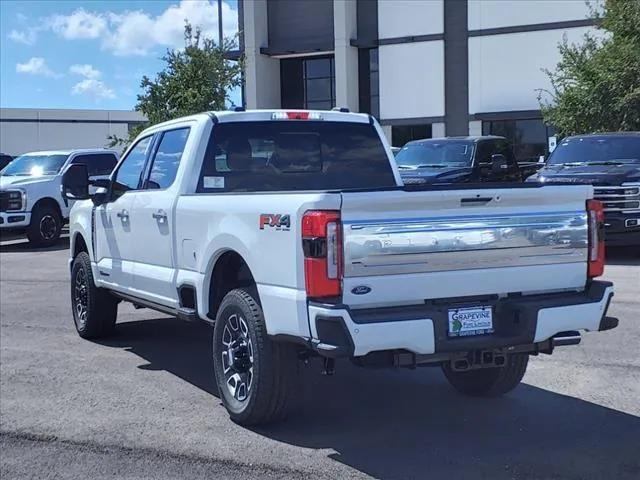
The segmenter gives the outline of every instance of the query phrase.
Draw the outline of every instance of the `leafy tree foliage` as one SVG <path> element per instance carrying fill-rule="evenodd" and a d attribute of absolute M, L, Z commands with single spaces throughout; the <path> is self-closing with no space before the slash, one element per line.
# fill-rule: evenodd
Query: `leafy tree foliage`
<path fill-rule="evenodd" d="M 591 5 L 591 14 L 597 24 L 596 34 L 587 34 L 581 44 L 569 44 L 565 38 L 559 46 L 561 57 L 555 71 L 545 70 L 551 81 L 551 91 L 545 91 L 552 99 L 545 101 L 539 96 L 544 120 L 555 126 L 561 136 L 580 133 L 640 130 L 640 0 L 605 0 L 599 7 Z"/>
<path fill-rule="evenodd" d="M 185 50 L 168 50 L 162 59 L 166 65 L 153 80 L 146 76 L 142 78 L 140 86 L 144 92 L 136 97 L 138 101 L 134 109 L 144 113 L 151 125 L 184 116 L 211 110 L 224 110 L 229 90 L 240 85 L 241 81 L 242 61 L 229 61 L 226 54 L 232 49 L 232 40 L 226 39 L 223 45 L 218 45 L 212 40 L 204 37 L 199 28 L 194 28 L 187 22 L 185 26 Z M 137 126 L 129 133 L 129 139 L 123 139 L 110 135 L 111 146 L 126 144 L 135 138 L 145 126 Z"/>

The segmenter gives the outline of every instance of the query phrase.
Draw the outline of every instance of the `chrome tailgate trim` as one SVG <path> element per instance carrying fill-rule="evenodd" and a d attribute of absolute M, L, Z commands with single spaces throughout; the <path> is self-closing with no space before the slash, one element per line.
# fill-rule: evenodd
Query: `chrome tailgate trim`
<path fill-rule="evenodd" d="M 587 262 L 587 216 L 585 211 L 564 211 L 514 215 L 477 215 L 365 221 L 344 221 L 345 276 L 350 277 L 446 271 L 457 270 L 583 262 Z"/>

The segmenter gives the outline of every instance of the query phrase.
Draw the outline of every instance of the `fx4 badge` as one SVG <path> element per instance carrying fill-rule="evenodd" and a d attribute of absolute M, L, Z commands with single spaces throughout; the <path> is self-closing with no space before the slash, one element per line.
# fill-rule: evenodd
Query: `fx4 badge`
<path fill-rule="evenodd" d="M 290 215 L 286 214 L 285 215 L 279 214 L 260 214 L 259 227 L 262 230 L 264 230 L 266 226 L 272 227 L 280 231 L 286 231 L 290 230 Z"/>

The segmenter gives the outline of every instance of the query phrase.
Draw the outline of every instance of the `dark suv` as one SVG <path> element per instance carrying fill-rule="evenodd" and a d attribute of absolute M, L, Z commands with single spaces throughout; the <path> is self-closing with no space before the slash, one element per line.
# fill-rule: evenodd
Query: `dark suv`
<path fill-rule="evenodd" d="M 604 203 L 606 243 L 611 246 L 640 246 L 640 132 L 624 132 L 573 136 L 563 139 L 550 156 L 544 168 L 526 181 L 588 183 L 594 185 L 594 197 Z"/>
<path fill-rule="evenodd" d="M 395 156 L 404 184 L 429 183 L 495 182 L 518 182 L 526 178 L 516 160 L 512 146 L 506 138 L 498 136 L 468 136 L 418 140 L 407 143 Z"/>

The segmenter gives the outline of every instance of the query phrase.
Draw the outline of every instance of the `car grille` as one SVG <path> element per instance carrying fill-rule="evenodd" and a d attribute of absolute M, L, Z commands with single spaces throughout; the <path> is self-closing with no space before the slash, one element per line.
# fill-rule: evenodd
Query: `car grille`
<path fill-rule="evenodd" d="M 613 186 L 609 187 L 594 187 L 594 198 L 602 202 L 605 211 L 614 211 L 626 213 L 631 213 L 640 212 L 640 186 Z"/>
<path fill-rule="evenodd" d="M 9 192 L 0 191 L 0 212 L 4 212 L 7 211 L 9 200 Z"/>

